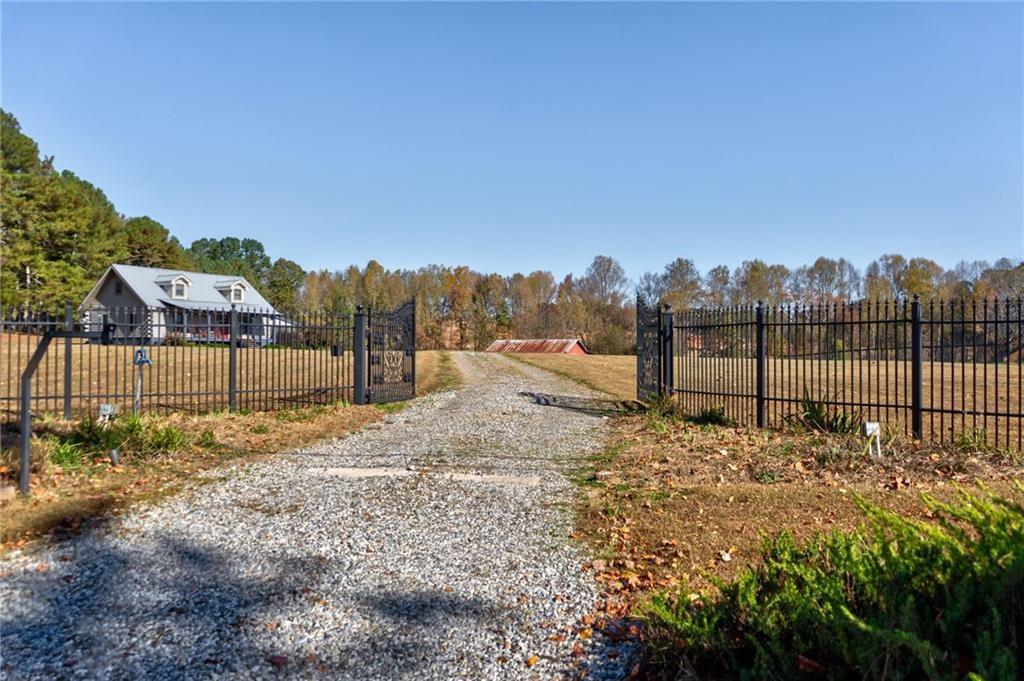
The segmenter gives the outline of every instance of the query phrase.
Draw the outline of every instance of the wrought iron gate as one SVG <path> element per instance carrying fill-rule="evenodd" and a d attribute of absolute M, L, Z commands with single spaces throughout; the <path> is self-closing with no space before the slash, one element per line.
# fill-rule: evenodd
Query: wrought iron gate
<path fill-rule="evenodd" d="M 638 295 L 636 307 L 636 326 L 637 368 L 636 375 L 638 400 L 645 401 L 657 395 L 673 395 L 674 389 L 673 363 L 674 325 L 670 304 L 648 305 Z"/>
<path fill-rule="evenodd" d="M 643 401 L 661 393 L 662 375 L 661 348 L 662 344 L 661 331 L 660 306 L 650 306 L 638 296 L 636 307 L 637 379 L 637 399 Z"/>
<path fill-rule="evenodd" d="M 411 300 L 392 311 L 367 310 L 367 342 L 369 357 L 367 376 L 367 398 L 370 403 L 383 403 L 411 399 L 415 393 L 415 301 Z"/>

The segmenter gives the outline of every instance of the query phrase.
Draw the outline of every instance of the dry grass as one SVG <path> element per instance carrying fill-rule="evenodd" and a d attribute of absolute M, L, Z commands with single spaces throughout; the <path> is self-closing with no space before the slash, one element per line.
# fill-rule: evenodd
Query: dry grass
<path fill-rule="evenodd" d="M 636 357 L 631 355 L 581 355 L 526 353 L 509 353 L 504 356 L 525 362 L 563 376 L 621 400 L 632 400 L 636 398 Z"/>
<path fill-rule="evenodd" d="M 239 348 L 238 353 L 238 407 L 244 410 L 269 411 L 351 400 L 353 379 L 351 352 L 344 352 L 335 357 L 329 349 L 268 348 Z M 144 370 L 142 413 L 209 412 L 228 408 L 229 348 L 222 346 L 196 345 L 184 347 L 167 345 L 146 348 L 153 365 Z M 96 413 L 101 403 L 115 404 L 124 412 L 130 410 L 135 390 L 134 345 L 94 345 L 76 340 L 71 344 L 71 367 L 72 407 L 76 417 Z M 19 378 L 39 338 L 23 334 L 1 334 L 0 339 L 0 420 L 14 421 L 18 412 Z M 53 341 L 33 383 L 34 410 L 41 413 L 63 413 L 65 351 L 64 340 Z M 441 358 L 436 351 L 417 352 L 417 387 L 429 391 Z"/>
<path fill-rule="evenodd" d="M 864 519 L 852 500 L 856 493 L 882 506 L 918 518 L 931 517 L 920 495 L 950 498 L 958 486 L 982 481 L 994 491 L 1010 491 L 1013 480 L 1024 479 L 1024 462 L 1018 457 L 990 452 L 919 446 L 902 440 L 889 441 L 884 459 L 870 459 L 860 438 L 711 426 L 640 416 L 620 418 L 607 447 L 578 478 L 585 491 L 578 505 L 579 533 L 593 544 L 600 557 L 593 566 L 622 610 L 645 591 L 672 587 L 684 578 L 694 589 L 707 585 L 706 576 L 731 577 L 740 567 L 756 563 L 762 534 L 788 530 L 799 538 L 830 530 L 849 530 Z"/>
<path fill-rule="evenodd" d="M 239 408 L 265 410 L 332 403 L 351 398 L 352 362 L 351 352 L 342 352 L 335 358 L 329 348 L 318 349 L 270 347 L 266 348 L 239 348 L 237 353 Z M 145 349 L 153 364 L 145 369 L 142 399 L 143 411 L 168 413 L 179 411 L 198 413 L 225 409 L 228 405 L 229 348 L 222 345 L 157 345 Z M 76 340 L 71 343 L 71 383 L 72 405 L 76 415 L 95 413 L 100 403 L 113 403 L 124 409 L 130 408 L 135 389 L 136 374 L 133 359 L 136 348 L 131 345 L 98 345 Z M 9 418 L 18 411 L 19 377 L 38 341 L 38 337 L 22 334 L 0 334 L 0 401 Z M 67 355 L 64 341 L 59 339 L 52 342 L 33 382 L 34 408 L 40 412 L 58 413 L 63 409 L 64 369 Z"/>
<path fill-rule="evenodd" d="M 924 362 L 923 369 L 923 402 L 926 409 L 933 406 L 959 411 L 955 414 L 924 413 L 924 438 L 953 442 L 965 436 L 995 447 L 1020 450 L 1024 436 L 1024 417 L 1006 415 L 1024 413 L 1024 376 L 1019 365 L 993 364 L 962 367 L 956 363 Z M 806 390 L 815 399 L 909 405 L 901 408 L 851 408 L 871 420 L 878 420 L 894 431 L 907 433 L 910 399 L 909 364 L 893 362 L 810 362 L 770 359 L 768 366 L 768 394 L 799 400 Z M 508 355 L 549 370 L 621 399 L 635 399 L 636 358 L 632 356 L 541 354 Z M 755 366 L 752 359 L 717 359 L 689 357 L 675 360 L 676 389 L 723 393 L 755 394 Z M 688 394 L 681 397 L 684 410 L 692 414 L 723 404 L 732 419 L 748 423 L 755 421 L 755 399 Z M 769 425 L 784 425 L 786 417 L 799 407 L 793 403 L 769 402 Z M 999 412 L 1003 417 L 987 417 L 965 413 L 973 411 Z"/>
<path fill-rule="evenodd" d="M 42 437 L 33 441 L 33 495 L 4 502 L 0 507 L 4 521 L 0 533 L 0 545 L 7 549 L 23 545 L 36 538 L 77 530 L 83 522 L 99 522 L 133 504 L 157 500 L 215 478 L 199 474 L 236 461 L 250 462 L 351 432 L 379 420 L 391 405 L 381 407 L 333 404 L 265 412 L 215 413 L 199 415 L 181 414 L 145 417 L 150 425 L 176 428 L 186 435 L 189 444 L 181 451 L 149 458 L 138 457 L 126 450 L 122 466 L 113 467 L 107 459 L 98 460 L 75 471 L 65 471 L 47 461 L 56 439 L 72 430 L 75 424 L 52 420 L 37 424 L 43 428 Z M 447 353 L 432 351 L 417 353 L 417 395 L 458 384 L 459 377 Z M 13 484 L 16 476 L 17 440 L 6 441 L 0 471 L 0 484 Z"/>
<path fill-rule="evenodd" d="M 417 351 L 416 356 L 416 367 L 417 371 L 416 384 L 416 392 L 418 396 L 432 392 L 436 390 L 454 387 L 461 382 L 461 378 L 448 351 Z"/>

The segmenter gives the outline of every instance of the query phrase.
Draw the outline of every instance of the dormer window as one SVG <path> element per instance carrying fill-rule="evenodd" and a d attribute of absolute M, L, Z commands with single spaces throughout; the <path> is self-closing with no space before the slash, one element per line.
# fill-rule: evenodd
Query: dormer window
<path fill-rule="evenodd" d="M 244 297 L 247 286 L 243 280 L 237 279 L 216 282 L 214 286 L 230 303 L 240 303 L 244 302 Z"/>
<path fill-rule="evenodd" d="M 188 288 L 192 283 L 190 279 L 181 273 L 174 274 L 173 273 L 160 276 L 155 280 L 158 285 L 170 294 L 172 299 L 181 300 L 187 299 L 187 294 Z"/>

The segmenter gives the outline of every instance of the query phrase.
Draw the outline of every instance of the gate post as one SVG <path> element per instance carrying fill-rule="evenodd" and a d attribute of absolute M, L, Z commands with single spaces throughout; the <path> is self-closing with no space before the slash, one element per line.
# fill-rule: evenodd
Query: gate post
<path fill-rule="evenodd" d="M 70 335 L 65 339 L 64 350 L 63 391 L 63 417 L 66 421 L 72 419 L 72 354 L 73 350 L 72 339 Z M 69 332 L 73 331 L 74 322 L 71 303 L 66 303 L 65 308 L 65 330 Z"/>
<path fill-rule="evenodd" d="M 766 428 L 766 406 L 767 378 L 766 374 L 767 364 L 767 351 L 765 313 L 763 301 L 758 301 L 756 309 L 756 423 L 759 428 Z"/>
<path fill-rule="evenodd" d="M 354 316 L 353 361 L 354 383 L 354 391 L 353 400 L 355 404 L 360 405 L 366 404 L 367 390 L 367 341 L 366 337 L 367 329 L 367 316 L 362 305 L 357 305 L 356 312 Z"/>
<path fill-rule="evenodd" d="M 638 401 L 644 400 L 643 387 L 643 330 L 642 317 L 643 301 L 638 292 L 636 300 L 635 330 L 636 360 L 636 397 Z"/>
<path fill-rule="evenodd" d="M 911 326 L 912 396 L 912 431 L 914 438 L 921 440 L 923 435 L 923 351 L 921 305 L 919 296 L 915 294 L 911 306 Z"/>
<path fill-rule="evenodd" d="M 229 326 L 229 369 L 228 396 L 229 410 L 233 412 L 238 410 L 237 397 L 237 357 L 238 331 L 238 313 L 235 304 L 232 304 L 230 309 Z"/>
<path fill-rule="evenodd" d="M 411 324 L 412 345 L 411 350 L 411 366 L 412 372 L 411 379 L 412 397 L 416 397 L 416 299 L 415 296 L 411 299 L 412 308 L 410 324 Z"/>
<path fill-rule="evenodd" d="M 671 305 L 666 303 L 660 316 L 661 327 L 659 337 L 660 342 L 659 351 L 659 358 L 662 395 L 672 397 L 674 392 L 673 357 L 674 316 L 671 310 Z"/>

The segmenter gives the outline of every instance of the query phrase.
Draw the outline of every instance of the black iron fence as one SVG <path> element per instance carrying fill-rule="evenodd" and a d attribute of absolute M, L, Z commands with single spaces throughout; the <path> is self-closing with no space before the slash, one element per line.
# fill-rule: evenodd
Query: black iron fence
<path fill-rule="evenodd" d="M 355 338 L 356 321 L 367 313 L 347 314 L 318 313 L 283 315 L 271 310 L 244 307 L 209 309 L 197 303 L 191 307 L 152 308 L 148 307 L 110 308 L 80 313 L 69 306 L 60 310 L 0 308 L 0 422 L 18 421 L 20 410 L 20 379 L 42 336 L 57 334 L 30 381 L 32 413 L 51 414 L 70 419 L 96 415 L 101 404 L 109 404 L 126 413 L 136 407 L 147 413 L 189 412 L 196 413 L 232 409 L 262 411 L 347 401 L 364 403 L 372 393 L 364 386 L 357 396 L 354 354 L 361 339 L 361 352 L 372 351 L 366 338 Z M 95 335 L 106 325 L 110 336 L 102 341 Z M 372 356 L 361 365 L 374 364 Z M 414 351 L 411 332 L 409 354 Z"/>
<path fill-rule="evenodd" d="M 716 408 L 738 423 L 767 427 L 780 426 L 805 412 L 810 405 L 882 423 L 886 428 L 924 439 L 946 442 L 962 439 L 1007 449 L 1024 450 L 1024 359 L 1022 349 L 1022 299 L 1011 300 L 862 302 L 851 304 L 757 306 L 665 312 L 672 320 L 660 326 L 660 345 L 669 344 L 672 353 L 660 353 L 664 378 L 661 392 L 675 396 L 686 413 L 696 414 Z"/>

